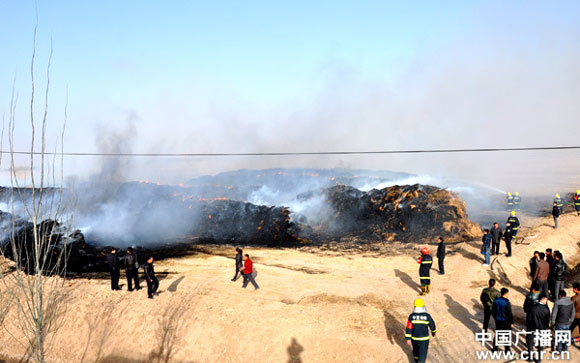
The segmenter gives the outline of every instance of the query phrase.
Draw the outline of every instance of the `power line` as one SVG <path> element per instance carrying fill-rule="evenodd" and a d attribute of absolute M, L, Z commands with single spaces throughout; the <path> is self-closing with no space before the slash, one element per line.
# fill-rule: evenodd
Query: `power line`
<path fill-rule="evenodd" d="M 454 149 L 432 149 L 398 150 L 355 151 L 330 151 L 308 152 L 265 152 L 243 153 L 103 153 L 81 152 L 66 152 L 62 153 L 56 152 L 48 152 L 12 151 L 0 151 L 3 154 L 26 155 L 40 155 L 85 156 L 124 157 L 226 157 L 249 156 L 300 156 L 333 155 L 369 155 L 392 154 L 416 154 L 439 153 L 463 153 L 486 152 L 537 151 L 562 150 L 567 150 L 580 149 L 580 146 L 548 146 L 544 147 L 525 147 L 503 148 L 476 148 Z"/>

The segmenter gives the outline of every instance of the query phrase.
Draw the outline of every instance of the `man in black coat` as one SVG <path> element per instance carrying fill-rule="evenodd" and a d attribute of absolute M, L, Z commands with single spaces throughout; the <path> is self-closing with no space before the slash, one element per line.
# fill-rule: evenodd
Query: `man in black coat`
<path fill-rule="evenodd" d="M 442 237 L 439 237 L 438 240 L 437 256 L 438 260 L 439 273 L 443 275 L 445 272 L 444 265 L 444 261 L 446 253 L 446 248 L 445 243 Z"/>
<path fill-rule="evenodd" d="M 491 255 L 499 255 L 499 252 L 500 244 L 503 232 L 499 225 L 496 221 L 490 231 L 492 239 L 492 244 Z"/>
<path fill-rule="evenodd" d="M 554 276 L 554 264 L 555 260 L 553 255 L 553 251 L 551 248 L 547 248 L 545 254 L 545 259 L 547 263 L 548 263 L 550 267 L 548 281 L 548 285 L 550 293 L 549 296 L 549 300 L 554 302 L 557 298 L 557 292 L 554 291 L 555 286 L 554 281 L 555 283 Z"/>
<path fill-rule="evenodd" d="M 530 272 L 530 276 L 533 281 L 538 265 L 539 256 L 540 252 L 538 251 L 534 251 L 533 257 L 529 260 Z"/>
<path fill-rule="evenodd" d="M 550 323 L 550 311 L 547 305 L 548 298 L 547 295 L 542 293 L 526 315 L 526 332 L 531 333 L 526 335 L 526 342 L 528 353 L 528 361 L 534 360 L 536 362 L 540 362 L 541 352 L 543 349 L 541 345 L 536 346 L 538 351 L 534 353 L 534 338 L 537 330 L 548 330 Z"/>
<path fill-rule="evenodd" d="M 116 249 L 114 247 L 110 253 L 107 257 L 107 260 L 111 278 L 111 290 L 116 291 L 121 290 L 118 284 L 120 276 L 119 262 L 118 257 L 116 253 Z"/>
<path fill-rule="evenodd" d="M 128 291 L 133 291 L 133 282 L 134 280 L 136 290 L 140 290 L 139 278 L 138 273 L 138 266 L 139 268 L 137 257 L 132 247 L 127 248 L 127 254 L 124 259 L 124 262 L 126 271 L 126 275 L 128 287 Z"/>
<path fill-rule="evenodd" d="M 239 277 L 243 276 L 241 270 L 244 266 L 243 259 L 243 253 L 242 249 L 238 248 L 236 248 L 235 264 L 236 270 L 235 275 L 232 279 L 232 281 L 236 281 Z"/>
<path fill-rule="evenodd" d="M 148 289 L 148 298 L 153 299 L 153 294 L 157 294 L 157 290 L 159 286 L 159 282 L 155 275 L 153 264 L 153 257 L 149 257 L 148 261 L 143 265 L 144 275 L 147 283 Z"/>
<path fill-rule="evenodd" d="M 505 241 L 507 251 L 506 256 L 507 257 L 511 257 L 512 255 L 512 251 L 511 242 L 514 236 L 514 232 L 513 228 L 510 222 L 506 223 L 506 228 L 503 234 L 503 237 Z"/>
<path fill-rule="evenodd" d="M 557 202 L 554 202 L 553 204 L 553 208 L 552 213 L 555 225 L 554 226 L 555 229 L 559 228 L 558 227 L 558 219 L 560 215 L 560 209 L 557 204 Z"/>
<path fill-rule="evenodd" d="M 563 259 L 563 255 L 559 251 L 555 251 L 554 255 L 555 259 L 553 265 L 553 272 L 554 284 L 553 295 L 555 300 L 560 291 L 564 290 L 564 284 L 567 270 L 567 266 Z"/>

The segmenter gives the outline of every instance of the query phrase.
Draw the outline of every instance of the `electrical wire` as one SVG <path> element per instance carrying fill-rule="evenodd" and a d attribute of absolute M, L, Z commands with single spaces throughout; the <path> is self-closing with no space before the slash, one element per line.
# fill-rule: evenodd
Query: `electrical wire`
<path fill-rule="evenodd" d="M 0 151 L 3 154 L 26 155 L 43 155 L 76 156 L 94 156 L 117 157 L 222 157 L 267 156 L 306 156 L 329 155 L 370 155 L 393 154 L 418 154 L 441 153 L 459 153 L 492 152 L 539 151 L 562 150 L 574 150 L 580 149 L 580 146 L 547 146 L 543 147 L 524 147 L 502 148 L 475 148 L 453 149 L 432 149 L 398 150 L 352 151 L 334 151 L 278 152 L 254 152 L 232 153 L 112 153 L 90 152 L 46 152 L 14 151 Z"/>

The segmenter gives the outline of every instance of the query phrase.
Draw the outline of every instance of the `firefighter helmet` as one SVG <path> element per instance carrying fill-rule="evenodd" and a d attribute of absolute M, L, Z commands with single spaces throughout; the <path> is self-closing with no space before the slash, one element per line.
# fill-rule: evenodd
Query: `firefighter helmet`
<path fill-rule="evenodd" d="M 577 193 L 575 194 L 580 195 L 580 189 L 575 192 Z"/>
<path fill-rule="evenodd" d="M 508 196 L 512 196 L 512 193 L 510 192 L 507 193 Z"/>
<path fill-rule="evenodd" d="M 429 254 L 429 249 L 427 247 L 423 247 L 421 250 L 421 253 L 424 254 Z"/>
<path fill-rule="evenodd" d="M 422 298 L 419 298 L 415 299 L 414 303 L 414 307 L 423 307 L 425 306 L 424 301 Z"/>
<path fill-rule="evenodd" d="M 516 216 L 516 211 L 511 211 L 511 216 Z"/>
<path fill-rule="evenodd" d="M 560 198 L 560 195 L 558 194 L 555 195 L 556 198 Z"/>
<path fill-rule="evenodd" d="M 518 196 L 519 196 L 519 192 L 515 192 L 515 195 Z"/>

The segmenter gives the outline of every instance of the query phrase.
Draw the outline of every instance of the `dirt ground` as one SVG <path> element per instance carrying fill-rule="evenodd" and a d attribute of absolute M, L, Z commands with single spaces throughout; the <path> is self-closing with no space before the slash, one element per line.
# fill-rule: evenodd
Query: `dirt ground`
<path fill-rule="evenodd" d="M 241 280 L 231 282 L 234 272 L 233 251 L 205 246 L 206 253 L 156 262 L 156 269 L 160 278 L 160 295 L 152 300 L 147 299 L 145 290 L 129 293 L 122 278 L 123 291 L 111 292 L 108 281 L 101 278 L 77 278 L 66 282 L 70 294 L 62 326 L 55 338 L 49 357 L 52 362 L 398 362 L 410 362 L 410 351 L 403 338 L 405 324 L 419 289 L 417 253 L 368 256 L 351 251 L 344 253 L 320 253 L 288 249 L 245 249 L 253 257 L 261 290 L 241 289 Z M 535 227 L 527 229 L 524 244 L 514 245 L 513 257 L 500 256 L 494 271 L 481 265 L 480 241 L 450 245 L 446 262 L 446 275 L 439 276 L 434 262 L 432 292 L 425 298 L 426 306 L 438 325 L 438 334 L 431 342 L 428 360 L 432 362 L 476 362 L 475 351 L 486 349 L 474 340 L 474 332 L 481 329 L 482 311 L 478 296 L 490 277 L 500 278 L 498 268 L 504 281 L 498 285 L 510 287 L 517 328 L 524 328 L 523 300 L 530 283 L 528 261 L 534 250 L 559 249 L 571 267 L 579 264 L 580 217 L 565 214 L 560 221 L 560 228 L 554 231 L 551 218 L 535 219 Z M 7 360 L 19 359 L 24 353 L 22 346 L 17 343 L 13 315 L 9 315 L 0 331 L 0 351 Z M 580 350 L 571 347 L 572 361 L 580 359 Z"/>

